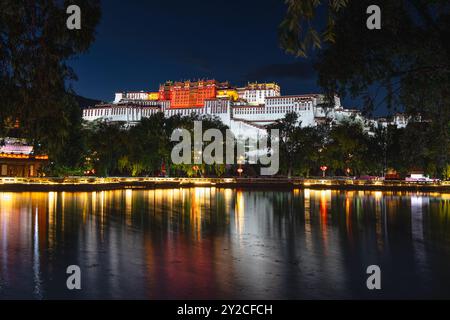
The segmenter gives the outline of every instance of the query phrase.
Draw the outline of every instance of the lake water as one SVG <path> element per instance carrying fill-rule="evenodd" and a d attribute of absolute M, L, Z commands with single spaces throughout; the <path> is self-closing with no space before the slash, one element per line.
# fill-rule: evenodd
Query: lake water
<path fill-rule="evenodd" d="M 254 191 L 210 188 L 111 191 L 87 193 L 0 193 L 0 299 L 51 299 L 64 298 L 83 299 L 105 298 L 144 299 L 307 299 L 450 298 L 450 194 L 424 194 L 377 192 L 296 190 L 292 191 Z M 68 291 L 66 270 L 69 265 L 78 265 L 81 269 L 81 290 Z M 367 290 L 368 265 L 378 265 L 381 270 L 381 290 Z"/>

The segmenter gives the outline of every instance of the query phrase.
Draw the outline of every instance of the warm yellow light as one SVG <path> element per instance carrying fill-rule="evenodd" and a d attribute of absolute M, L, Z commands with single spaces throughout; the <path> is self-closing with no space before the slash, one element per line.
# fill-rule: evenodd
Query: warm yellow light
<path fill-rule="evenodd" d="M 239 95 L 237 91 L 238 90 L 232 89 L 228 89 L 224 90 L 218 90 L 217 93 L 217 97 L 220 98 L 229 98 L 235 101 L 239 99 Z"/>
<path fill-rule="evenodd" d="M 382 197 L 383 193 L 381 191 L 377 191 L 373 194 L 375 194 L 375 198 L 378 199 L 380 199 Z"/>
<path fill-rule="evenodd" d="M 2 202 L 11 202 L 13 198 L 13 194 L 11 193 L 1 193 L 1 196 Z"/>
<path fill-rule="evenodd" d="M 150 92 L 149 94 L 148 92 L 147 99 L 153 101 L 159 100 L 159 92 Z"/>
<path fill-rule="evenodd" d="M 30 159 L 34 157 L 30 155 L 20 154 L 12 154 L 0 153 L 0 158 L 9 159 Z M 39 156 L 34 156 L 35 159 L 40 160 L 48 160 L 48 156 L 46 155 L 41 155 Z"/>

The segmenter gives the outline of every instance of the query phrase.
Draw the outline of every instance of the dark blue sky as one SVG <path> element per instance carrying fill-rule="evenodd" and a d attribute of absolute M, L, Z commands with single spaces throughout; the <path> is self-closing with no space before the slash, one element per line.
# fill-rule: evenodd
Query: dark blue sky
<path fill-rule="evenodd" d="M 284 0 L 197 0 L 181 1 L 131 0 L 127 1 L 113 0 L 102 0 L 102 20 L 97 29 L 97 39 L 88 52 L 70 62 L 80 80 L 72 84 L 76 92 L 85 97 L 109 101 L 113 99 L 114 92 L 125 90 L 157 90 L 160 83 L 169 80 L 212 78 L 222 81 L 227 80 L 237 85 L 242 85 L 249 81 L 277 81 L 281 86 L 283 94 L 321 92 L 316 83 L 316 75 L 311 66 L 311 61 L 285 54 L 278 44 L 277 29 L 286 11 Z M 354 107 L 351 100 L 345 102 L 347 107 Z"/>

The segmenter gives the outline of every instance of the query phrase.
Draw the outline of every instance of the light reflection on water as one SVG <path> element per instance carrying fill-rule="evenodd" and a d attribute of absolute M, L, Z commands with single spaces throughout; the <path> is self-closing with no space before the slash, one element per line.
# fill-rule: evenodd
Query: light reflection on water
<path fill-rule="evenodd" d="M 0 298 L 175 298 L 282 299 L 313 298 L 450 298 L 450 195 L 317 190 L 295 190 L 291 192 L 267 191 L 250 191 L 210 188 L 135 191 L 131 190 L 84 193 L 0 193 Z M 366 289 L 366 267 L 372 264 L 380 265 L 382 272 L 382 292 L 371 292 Z M 66 268 L 73 264 L 80 265 L 82 272 L 82 291 L 73 292 L 66 289 Z"/>

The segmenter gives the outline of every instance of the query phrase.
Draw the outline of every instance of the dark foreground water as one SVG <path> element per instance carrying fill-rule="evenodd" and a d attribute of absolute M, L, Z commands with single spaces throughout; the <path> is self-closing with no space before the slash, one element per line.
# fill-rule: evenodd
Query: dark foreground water
<path fill-rule="evenodd" d="M 197 188 L 187 189 L 136 191 L 132 190 L 86 193 L 0 193 L 0 298 L 68 298 L 231 299 L 425 298 L 450 298 L 450 195 L 397 193 L 320 191 L 309 190 L 288 192 L 262 191 L 236 191 L 228 189 Z M 379 265 L 382 273 L 380 291 L 369 291 L 366 286 L 366 268 L 373 264 Z M 68 265 L 78 265 L 81 269 L 81 291 L 69 291 L 66 286 Z"/>

